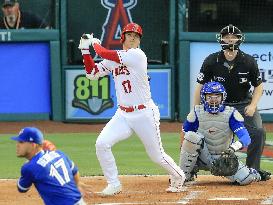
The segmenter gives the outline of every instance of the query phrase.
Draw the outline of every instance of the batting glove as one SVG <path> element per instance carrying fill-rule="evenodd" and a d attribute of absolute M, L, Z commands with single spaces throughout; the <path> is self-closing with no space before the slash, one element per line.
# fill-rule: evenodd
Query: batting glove
<path fill-rule="evenodd" d="M 91 46 L 93 38 L 93 34 L 83 34 L 80 40 L 80 44 L 79 44 L 78 48 L 81 50 L 82 54 L 90 54 L 89 47 Z"/>
<path fill-rule="evenodd" d="M 91 44 L 92 42 L 92 46 L 95 44 L 93 43 L 101 44 L 101 41 L 99 39 L 95 38 L 93 38 Z"/>

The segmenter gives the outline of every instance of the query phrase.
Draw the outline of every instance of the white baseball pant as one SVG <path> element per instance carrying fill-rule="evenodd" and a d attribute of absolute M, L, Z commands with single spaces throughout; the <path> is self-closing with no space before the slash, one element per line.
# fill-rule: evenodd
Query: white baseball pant
<path fill-rule="evenodd" d="M 96 151 L 97 157 L 100 163 L 103 173 L 107 180 L 108 184 L 116 186 L 120 185 L 120 182 L 118 178 L 118 172 L 114 157 L 110 148 L 119 141 L 124 140 L 128 138 L 135 132 L 142 142 L 143 143 L 147 153 L 151 160 L 163 167 L 169 174 L 175 177 L 180 178 L 185 178 L 184 172 L 176 164 L 172 158 L 166 154 L 162 146 L 160 134 L 159 122 L 160 116 L 159 110 L 152 100 L 149 103 L 145 104 L 146 108 L 145 109 L 137 110 L 133 112 L 127 113 L 119 109 L 117 110 L 115 114 L 110 121 L 109 121 L 101 132 L 96 142 Z"/>

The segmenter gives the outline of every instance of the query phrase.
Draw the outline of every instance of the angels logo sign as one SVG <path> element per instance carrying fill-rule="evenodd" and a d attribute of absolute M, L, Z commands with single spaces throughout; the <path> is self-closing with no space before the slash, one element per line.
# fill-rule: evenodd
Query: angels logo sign
<path fill-rule="evenodd" d="M 123 27 L 132 21 L 130 10 L 131 9 L 135 7 L 137 3 L 137 0 L 101 0 L 101 4 L 106 8 L 108 9 L 108 12 L 106 20 L 102 28 L 103 31 L 101 37 L 101 41 L 103 46 L 109 49 L 119 49 L 121 46 L 120 40 L 122 29 Z"/>

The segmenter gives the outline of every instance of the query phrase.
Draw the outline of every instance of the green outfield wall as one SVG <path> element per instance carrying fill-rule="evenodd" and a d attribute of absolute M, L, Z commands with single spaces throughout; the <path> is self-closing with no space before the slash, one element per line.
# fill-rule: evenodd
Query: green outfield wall
<path fill-rule="evenodd" d="M 0 117 L 1 121 L 51 120 L 60 121 L 72 121 L 67 118 L 67 104 L 66 100 L 68 76 L 74 76 L 77 80 L 84 72 L 80 52 L 77 48 L 81 34 L 86 32 L 95 34 L 102 42 L 105 47 L 112 49 L 118 49 L 120 29 L 125 23 L 133 21 L 142 25 L 144 32 L 141 47 L 148 56 L 149 70 L 157 70 L 152 72 L 151 82 L 154 83 L 158 78 L 169 85 L 156 89 L 153 86 L 152 93 L 156 98 L 161 97 L 158 103 L 163 109 L 163 120 L 173 121 L 178 120 L 183 121 L 190 110 L 193 90 L 196 76 L 205 55 L 214 50 L 220 49 L 216 42 L 215 36 L 216 32 L 189 32 L 191 23 L 186 0 L 179 1 L 173 0 L 168 1 L 160 0 L 149 1 L 139 0 L 94 1 L 84 0 L 79 1 L 65 0 L 52 0 L 47 2 L 42 2 L 38 7 L 37 1 L 29 1 L 22 7 L 26 10 L 37 11 L 41 17 L 50 23 L 52 29 L 6 30 L 0 30 L 0 62 L 1 69 L 0 73 L 2 85 L 0 89 Z M 273 82 L 273 33 L 246 33 L 246 40 L 242 47 L 257 59 L 265 87 L 262 103 L 259 107 L 264 121 L 273 121 L 273 110 L 271 105 L 273 100 L 272 88 Z M 96 121 L 96 109 L 87 99 L 86 106 L 80 103 L 83 108 L 77 107 L 80 116 L 88 116 L 88 106 L 92 107 L 93 116 L 91 122 Z M 96 82 L 100 85 L 106 86 L 107 80 Z M 94 83 L 86 89 L 87 93 L 93 90 Z M 92 52 L 91 53 L 97 63 L 101 60 Z M 80 118 L 74 121 L 88 121 L 88 118 Z M 106 107 L 112 105 L 108 98 L 107 102 Z M 97 95 L 96 100 L 101 102 L 100 95 Z M 101 108 L 103 112 L 110 112 L 105 108 Z M 98 116 L 97 121 L 106 121 L 102 119 Z M 71 71 L 80 72 L 74 75 Z"/>

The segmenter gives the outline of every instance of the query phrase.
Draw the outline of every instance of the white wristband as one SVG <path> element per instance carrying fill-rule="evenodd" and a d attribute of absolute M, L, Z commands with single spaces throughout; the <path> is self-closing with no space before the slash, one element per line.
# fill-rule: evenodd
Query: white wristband
<path fill-rule="evenodd" d="M 86 54 L 90 54 L 90 53 L 89 49 L 82 49 L 81 51 L 82 55 Z"/>
<path fill-rule="evenodd" d="M 232 148 L 236 151 L 242 148 L 243 146 L 241 142 L 239 141 L 237 141 L 233 143 L 229 146 Z"/>

